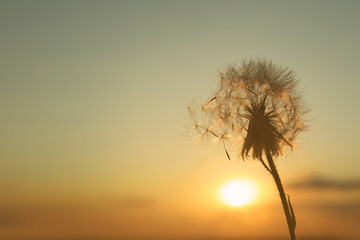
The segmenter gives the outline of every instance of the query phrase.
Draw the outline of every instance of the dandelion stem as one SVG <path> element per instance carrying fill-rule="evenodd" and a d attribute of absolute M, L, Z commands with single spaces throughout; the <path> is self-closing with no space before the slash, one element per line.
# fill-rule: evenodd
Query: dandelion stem
<path fill-rule="evenodd" d="M 287 200 L 284 189 L 281 182 L 280 177 L 277 170 L 275 165 L 271 154 L 267 151 L 266 155 L 271 171 L 271 173 L 273 177 L 279 192 L 281 200 L 286 217 L 287 222 L 290 234 L 291 240 L 296 240 L 295 231 L 295 218 L 291 205 L 289 207 L 290 201 Z"/>

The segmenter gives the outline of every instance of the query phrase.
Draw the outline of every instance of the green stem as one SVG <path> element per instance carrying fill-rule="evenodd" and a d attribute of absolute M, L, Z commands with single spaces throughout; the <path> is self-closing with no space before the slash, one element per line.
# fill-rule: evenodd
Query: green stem
<path fill-rule="evenodd" d="M 290 200 L 288 201 L 285 194 L 284 189 L 281 182 L 280 177 L 277 170 L 272 157 L 270 153 L 268 152 L 267 151 L 266 155 L 272 175 L 274 179 L 280 195 L 281 200 L 286 217 L 287 222 L 290 234 L 291 240 L 296 240 L 295 231 L 295 219 L 294 215 L 292 211 L 292 207 L 289 206 L 290 202 Z"/>

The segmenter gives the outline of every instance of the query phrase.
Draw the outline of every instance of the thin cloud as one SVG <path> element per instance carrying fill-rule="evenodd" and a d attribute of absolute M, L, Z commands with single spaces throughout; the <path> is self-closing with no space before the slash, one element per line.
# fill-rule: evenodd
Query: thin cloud
<path fill-rule="evenodd" d="M 326 212 L 333 212 L 337 214 L 348 216 L 354 216 L 359 217 L 360 215 L 360 202 L 358 201 L 354 201 L 350 202 L 346 202 L 328 203 L 317 204 L 315 207 Z M 360 219 L 358 218 L 357 218 L 358 220 Z"/>
<path fill-rule="evenodd" d="M 0 209 L 0 228 L 5 227 L 16 226 L 20 224 L 21 222 L 21 220 L 19 218 L 19 214 L 12 212 L 14 211 L 4 209 Z"/>
<path fill-rule="evenodd" d="M 360 190 L 360 178 L 356 179 L 344 180 L 325 178 L 321 176 L 313 176 L 304 180 L 300 180 L 291 184 L 290 185 L 291 188 L 300 189 L 307 189 L 328 190 Z"/>

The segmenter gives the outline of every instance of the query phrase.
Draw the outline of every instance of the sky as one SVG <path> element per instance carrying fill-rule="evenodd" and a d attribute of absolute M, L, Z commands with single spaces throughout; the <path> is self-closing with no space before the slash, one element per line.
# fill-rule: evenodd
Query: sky
<path fill-rule="evenodd" d="M 265 58 L 294 70 L 300 79 L 300 87 L 311 110 L 306 116 L 311 123 L 310 130 L 301 136 L 297 149 L 276 160 L 286 190 L 291 196 L 297 219 L 297 235 L 303 239 L 358 239 L 360 219 L 360 149 L 358 145 L 360 134 L 360 112 L 357 105 L 360 101 L 360 82 L 357 73 L 360 60 L 360 3 L 355 1 L 103 1 L 0 1 L 0 64 L 0 172 L 0 238 L 5 239 L 181 239 L 286 239 L 288 233 L 285 219 L 273 180 L 257 161 L 236 159 L 228 161 L 221 146 L 210 146 L 193 141 L 192 123 L 186 108 L 195 100 L 207 100 L 217 85 L 216 72 L 230 64 L 253 58 Z M 259 195 L 256 201 L 246 207 L 234 208 L 220 202 L 216 194 L 224 183 L 236 178 L 253 180 L 259 186 Z"/>

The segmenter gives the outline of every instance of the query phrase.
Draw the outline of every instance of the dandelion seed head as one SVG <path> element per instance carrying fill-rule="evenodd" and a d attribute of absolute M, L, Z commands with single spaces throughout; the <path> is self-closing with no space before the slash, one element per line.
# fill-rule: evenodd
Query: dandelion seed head
<path fill-rule="evenodd" d="M 221 140 L 225 148 L 225 142 L 243 158 L 251 156 L 256 159 L 261 159 L 263 155 L 268 153 L 274 156 L 282 155 L 286 149 L 292 149 L 295 145 L 298 134 L 306 130 L 308 126 L 307 122 L 304 118 L 307 109 L 297 89 L 298 80 L 293 71 L 285 67 L 275 65 L 271 61 L 263 60 L 248 60 L 239 65 L 235 64 L 229 65 L 222 71 L 218 73 L 219 83 L 219 87 L 217 92 L 205 104 L 198 106 L 192 106 L 189 111 L 191 115 L 196 123 L 196 128 L 202 136 L 207 138 L 211 137 L 215 140 Z"/>

